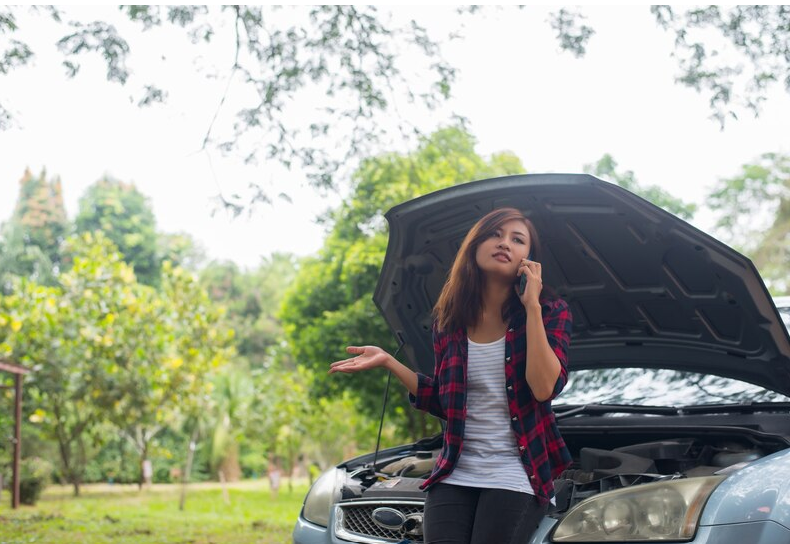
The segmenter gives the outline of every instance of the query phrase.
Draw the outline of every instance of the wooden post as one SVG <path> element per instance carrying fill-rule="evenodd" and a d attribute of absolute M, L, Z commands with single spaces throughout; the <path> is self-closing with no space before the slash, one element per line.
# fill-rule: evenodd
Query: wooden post
<path fill-rule="evenodd" d="M 22 374 L 15 374 L 15 425 L 14 442 L 13 465 L 13 479 L 12 502 L 12 508 L 17 509 L 20 504 L 20 474 L 21 442 L 21 426 L 22 412 L 21 408 L 22 400 Z"/>
<path fill-rule="evenodd" d="M 17 509 L 20 503 L 20 478 L 19 474 L 20 468 L 21 446 L 21 426 L 22 412 L 21 408 L 22 398 L 22 376 L 30 371 L 29 370 L 14 363 L 7 359 L 0 358 L 0 372 L 9 372 L 15 376 L 15 408 L 14 412 L 15 416 L 15 428 L 13 440 L 14 444 L 12 467 L 12 486 L 11 490 L 12 508 Z"/>

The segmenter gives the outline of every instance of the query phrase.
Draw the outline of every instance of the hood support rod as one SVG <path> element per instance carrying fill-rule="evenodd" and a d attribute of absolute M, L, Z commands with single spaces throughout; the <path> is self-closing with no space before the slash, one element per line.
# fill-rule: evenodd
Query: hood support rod
<path fill-rule="evenodd" d="M 380 444 L 380 442 L 385 414 L 386 407 L 388 400 L 388 394 L 391 382 L 392 372 L 388 371 L 386 387 L 385 388 L 379 427 L 373 463 L 372 467 L 375 473 Z M 400 334 L 397 335 L 399 345 L 393 355 L 393 359 L 398 355 L 405 344 Z"/>

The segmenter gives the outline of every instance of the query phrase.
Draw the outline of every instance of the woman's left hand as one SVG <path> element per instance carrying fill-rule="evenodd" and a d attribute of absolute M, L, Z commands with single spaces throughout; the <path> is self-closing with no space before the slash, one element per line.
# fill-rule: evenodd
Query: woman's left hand
<path fill-rule="evenodd" d="M 527 279 L 527 284 L 523 294 L 519 296 L 521 301 L 525 307 L 532 303 L 538 304 L 542 288 L 542 269 L 540 263 L 526 259 L 522 259 L 518 270 L 519 280 L 521 275 L 526 275 Z"/>

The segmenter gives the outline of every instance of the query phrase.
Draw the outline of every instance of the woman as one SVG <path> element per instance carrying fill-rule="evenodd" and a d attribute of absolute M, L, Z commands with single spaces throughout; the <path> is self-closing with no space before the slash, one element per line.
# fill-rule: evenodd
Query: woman
<path fill-rule="evenodd" d="M 541 279 L 540 244 L 534 225 L 517 209 L 505 208 L 492 211 L 477 222 L 465 237 L 434 310 L 433 339 L 436 365 L 433 377 L 413 372 L 377 346 L 347 347 L 348 352 L 357 356 L 331 364 L 330 372 L 355 372 L 381 366 L 389 370 L 408 388 L 412 405 L 446 420 L 443 447 L 434 470 L 423 486 L 427 491 L 424 532 L 426 543 L 485 543 L 528 542 L 554 497 L 553 478 L 569 464 L 571 458 L 558 431 L 551 408 L 551 400 L 561 392 L 567 380 L 567 352 L 571 330 L 571 316 L 566 302 L 544 292 Z M 520 276 L 526 276 L 526 289 L 519 295 Z"/>

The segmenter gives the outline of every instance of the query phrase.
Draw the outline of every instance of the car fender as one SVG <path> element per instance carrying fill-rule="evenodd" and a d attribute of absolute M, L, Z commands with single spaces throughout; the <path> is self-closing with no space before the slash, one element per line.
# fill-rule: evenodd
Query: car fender
<path fill-rule="evenodd" d="M 711 495 L 700 519 L 700 526 L 708 526 L 765 521 L 772 521 L 790 529 L 790 449 L 786 449 L 751 463 L 745 467 L 730 474 Z"/>

